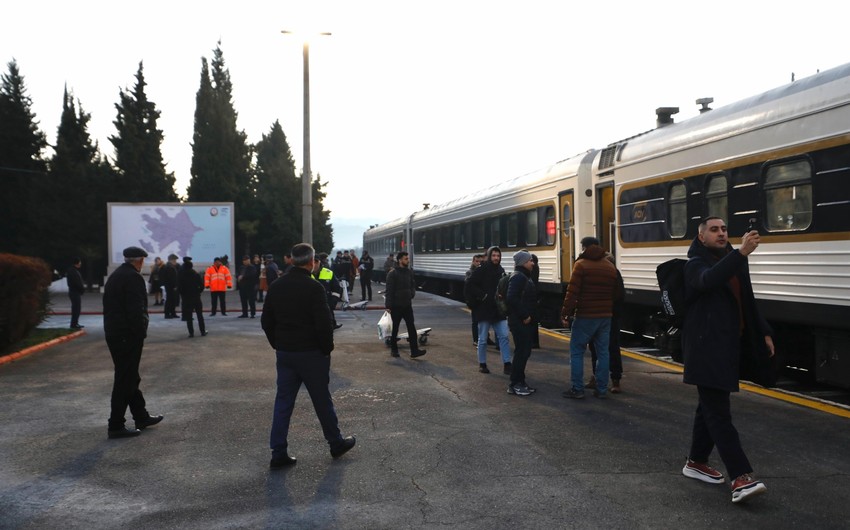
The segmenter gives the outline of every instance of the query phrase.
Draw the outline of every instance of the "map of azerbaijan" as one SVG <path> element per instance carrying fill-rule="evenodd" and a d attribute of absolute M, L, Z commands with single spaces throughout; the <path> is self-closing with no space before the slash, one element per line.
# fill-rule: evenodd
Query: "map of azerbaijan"
<path fill-rule="evenodd" d="M 173 243 L 177 243 L 179 249 L 177 254 L 181 256 L 191 255 L 192 243 L 196 233 L 204 230 L 193 223 L 186 210 L 181 209 L 173 218 L 162 208 L 156 208 L 155 212 L 158 218 L 145 214 L 141 216 L 145 226 L 150 234 L 150 239 L 157 244 L 159 248 L 154 248 L 150 241 L 138 240 L 141 246 L 150 253 L 155 253 Z"/>

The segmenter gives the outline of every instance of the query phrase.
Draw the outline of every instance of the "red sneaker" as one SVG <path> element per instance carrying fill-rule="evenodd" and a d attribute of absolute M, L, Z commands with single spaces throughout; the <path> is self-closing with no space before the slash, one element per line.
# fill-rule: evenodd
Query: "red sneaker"
<path fill-rule="evenodd" d="M 749 474 L 744 474 L 735 479 L 731 484 L 732 492 L 732 502 L 735 503 L 743 502 L 750 497 L 764 493 L 767 489 L 765 485 L 760 481 L 756 480 Z"/>
<path fill-rule="evenodd" d="M 688 458 L 685 465 L 682 470 L 683 475 L 687 477 L 692 478 L 713 484 L 719 484 L 725 482 L 724 474 L 704 463 L 696 462 Z"/>

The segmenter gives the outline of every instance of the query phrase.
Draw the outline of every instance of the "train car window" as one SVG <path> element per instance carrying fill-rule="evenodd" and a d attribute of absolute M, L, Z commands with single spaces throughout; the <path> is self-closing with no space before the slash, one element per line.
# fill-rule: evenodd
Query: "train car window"
<path fill-rule="evenodd" d="M 473 248 L 472 243 L 472 223 L 467 222 L 462 225 L 462 249 L 469 249 Z"/>
<path fill-rule="evenodd" d="M 545 209 L 546 244 L 547 245 L 555 245 L 556 230 L 555 207 L 550 206 Z"/>
<path fill-rule="evenodd" d="M 539 241 L 538 218 L 538 212 L 536 208 L 525 213 L 526 218 L 525 227 L 525 241 L 527 246 L 534 246 L 538 245 Z"/>
<path fill-rule="evenodd" d="M 460 250 L 462 247 L 462 238 L 461 225 L 458 224 L 453 226 L 453 246 L 454 250 Z"/>
<path fill-rule="evenodd" d="M 507 216 L 506 236 L 507 242 L 507 247 L 516 247 L 518 240 L 518 213 L 512 213 Z"/>
<path fill-rule="evenodd" d="M 728 219 L 728 197 L 727 178 L 723 175 L 710 176 L 706 188 L 706 210 L 707 216 L 715 216 L 725 220 Z"/>
<path fill-rule="evenodd" d="M 453 238 L 452 227 L 442 227 L 443 237 L 443 245 L 442 250 L 453 250 Z"/>
<path fill-rule="evenodd" d="M 812 203 L 811 166 L 807 160 L 798 160 L 793 162 L 769 166 L 766 170 L 764 183 L 766 228 L 770 231 L 798 231 L 807 229 L 812 223 Z"/>
<path fill-rule="evenodd" d="M 670 187 L 668 198 L 668 227 L 669 235 L 674 238 L 680 238 L 685 236 L 687 225 L 687 217 L 686 188 L 684 182 L 679 181 Z"/>
<path fill-rule="evenodd" d="M 489 246 L 501 246 L 501 242 L 500 217 L 495 217 L 490 219 L 490 237 Z"/>
<path fill-rule="evenodd" d="M 472 248 L 477 249 L 483 249 L 485 246 L 485 224 L 483 220 L 477 220 L 472 223 L 473 227 L 473 231 Z"/>

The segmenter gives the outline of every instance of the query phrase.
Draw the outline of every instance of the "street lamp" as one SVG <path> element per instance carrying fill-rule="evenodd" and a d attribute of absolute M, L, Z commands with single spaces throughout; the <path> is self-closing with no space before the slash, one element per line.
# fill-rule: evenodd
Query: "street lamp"
<path fill-rule="evenodd" d="M 309 93 L 309 40 L 305 38 L 303 46 L 303 104 L 304 108 L 303 131 L 303 148 L 302 195 L 302 242 L 312 244 L 313 237 L 312 222 L 312 178 L 310 160 L 310 116 Z M 285 30 L 280 33 L 289 34 L 295 34 L 296 32 Z M 332 35 L 328 32 L 322 32 L 317 35 Z"/>

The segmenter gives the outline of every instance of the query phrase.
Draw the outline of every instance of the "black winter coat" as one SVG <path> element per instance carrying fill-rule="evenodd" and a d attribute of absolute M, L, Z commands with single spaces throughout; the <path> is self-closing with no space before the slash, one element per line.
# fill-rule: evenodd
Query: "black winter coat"
<path fill-rule="evenodd" d="M 742 356 L 758 360 L 762 367 L 769 364 L 769 351 L 764 341 L 764 337 L 772 334 L 772 330 L 757 308 L 749 273 L 747 258 L 728 244 L 726 256 L 719 260 L 696 238 L 692 243 L 688 252 L 689 260 L 685 267 L 686 298 L 688 303 L 682 334 L 682 341 L 684 361 L 684 382 L 732 392 L 739 391 L 740 363 Z M 734 276 L 738 277 L 741 293 L 741 311 L 728 281 Z M 743 315 L 744 323 L 742 334 L 739 315 Z"/>
<path fill-rule="evenodd" d="M 66 278 L 69 291 L 71 293 L 83 294 L 85 291 L 85 287 L 81 275 L 77 267 L 73 266 L 69 267 L 66 273 Z"/>
<path fill-rule="evenodd" d="M 149 321 L 145 283 L 143 276 L 130 263 L 123 263 L 110 275 L 104 288 L 103 303 L 104 329 L 106 337 L 121 337 L 133 340 L 140 340 L 145 339 Z"/>
<path fill-rule="evenodd" d="M 475 322 L 497 322 L 505 319 L 499 315 L 496 304 L 496 292 L 499 280 L 505 273 L 501 265 L 494 265 L 489 259 L 471 273 L 466 290 L 469 296 L 467 300 L 473 302 L 472 312 Z"/>
<path fill-rule="evenodd" d="M 269 342 L 274 349 L 292 352 L 318 351 L 328 356 L 334 348 L 332 317 L 327 303 L 325 288 L 304 269 L 299 267 L 293 267 L 289 273 L 282 276 L 270 286 L 264 303 L 261 324 Z"/>
<path fill-rule="evenodd" d="M 398 266 L 388 273 L 386 280 L 386 307 L 391 310 L 396 309 L 404 309 L 412 306 L 412 300 L 415 296 L 416 290 L 415 280 L 413 271 L 408 267 L 404 267 Z"/>
<path fill-rule="evenodd" d="M 537 295 L 536 285 L 528 271 L 523 267 L 517 267 L 508 284 L 507 294 L 506 298 L 509 311 L 508 318 L 508 323 L 511 328 L 523 323 L 526 318 L 531 317 L 530 325 L 536 323 L 537 319 L 536 315 Z"/>
<path fill-rule="evenodd" d="M 199 299 L 204 290 L 204 278 L 194 268 L 187 263 L 182 266 L 178 274 L 178 290 L 181 297 L 187 300 L 194 300 Z"/>

